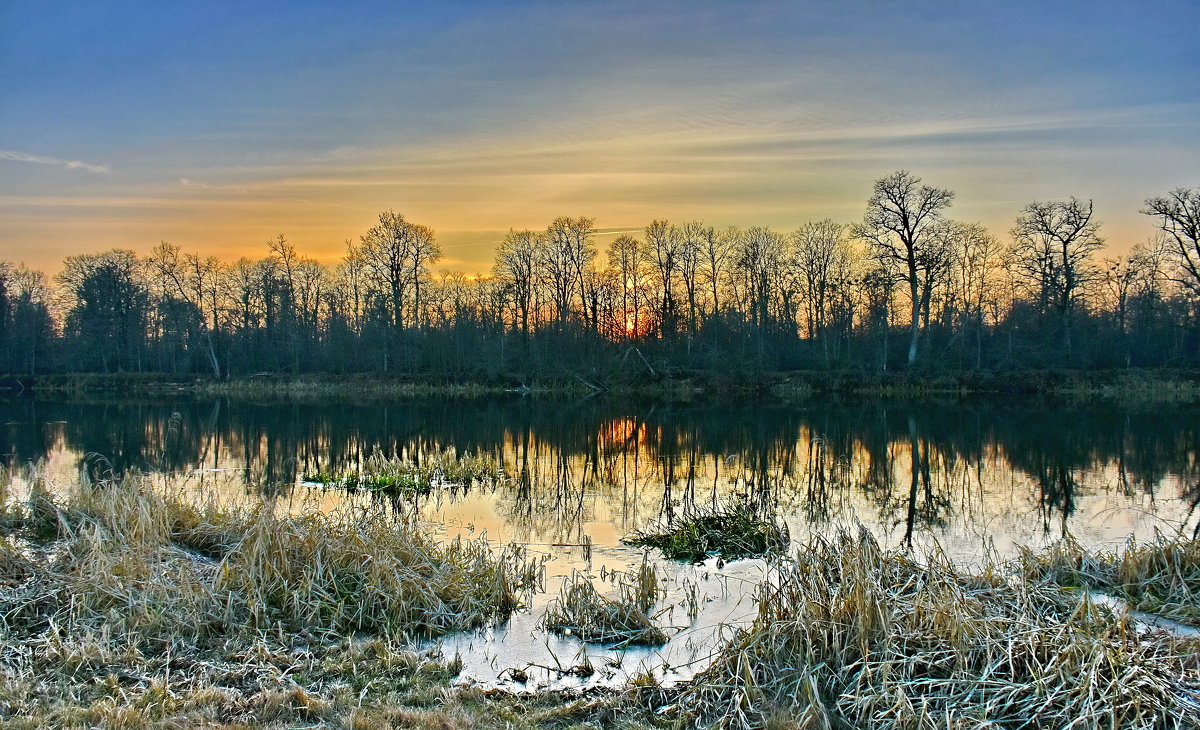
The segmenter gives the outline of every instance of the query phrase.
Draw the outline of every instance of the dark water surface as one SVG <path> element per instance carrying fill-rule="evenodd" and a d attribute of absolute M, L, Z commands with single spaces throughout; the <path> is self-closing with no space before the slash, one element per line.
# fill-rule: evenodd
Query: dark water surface
<path fill-rule="evenodd" d="M 737 493 L 775 504 L 804 530 L 844 521 L 862 521 L 890 541 L 931 536 L 941 539 L 975 533 L 1001 541 L 1042 542 L 1068 530 L 1086 540 L 1112 541 L 1146 529 L 1196 525 L 1200 493 L 1200 412 L 1191 407 L 1043 406 L 1030 402 L 979 401 L 966 404 L 817 403 L 787 408 L 756 403 L 704 406 L 637 404 L 615 400 L 560 401 L 514 400 L 276 403 L 217 400 L 8 401 L 0 404 L 0 446 L 10 466 L 43 459 L 63 477 L 82 467 L 195 475 L 203 470 L 232 470 L 249 489 L 273 493 L 290 491 L 305 471 L 353 469 L 372 454 L 409 457 L 444 449 L 493 455 L 516 480 L 487 499 L 497 507 L 482 526 L 505 529 L 516 539 L 566 542 L 590 535 L 602 543 L 671 510 Z"/>
<path fill-rule="evenodd" d="M 619 544 L 621 536 L 689 506 L 745 498 L 775 508 L 795 538 L 861 522 L 887 544 L 936 542 L 956 558 L 970 563 L 990 545 L 1003 557 L 1020 545 L 1042 546 L 1070 533 L 1086 545 L 1099 546 L 1200 525 L 1200 410 L 1179 406 L 1053 405 L 1014 400 L 953 403 L 815 402 L 794 408 L 754 402 L 702 406 L 640 403 L 614 398 L 566 402 L 531 399 L 280 402 L 130 399 L 57 401 L 24 399 L 0 403 L 0 446 L 10 466 L 43 460 L 50 475 L 67 483 L 80 468 L 182 474 L 200 487 L 294 499 L 306 494 L 334 507 L 342 494 L 301 485 L 305 472 L 353 470 L 373 454 L 411 458 L 442 451 L 491 455 L 512 479 L 494 488 L 436 491 L 414 506 L 445 535 L 482 535 L 497 543 L 521 542 L 549 556 L 549 576 L 625 569 L 641 560 L 641 552 Z M 757 561 L 690 567 L 661 562 L 680 592 L 701 586 L 710 615 L 688 623 L 679 636 L 743 617 L 753 608 L 748 597 L 766 568 Z M 549 661 L 544 656 L 588 650 L 536 632 L 536 612 L 514 619 L 515 633 L 491 632 L 450 641 L 467 661 L 467 676 L 485 681 L 501 667 Z M 655 654 L 661 660 L 685 665 L 681 638 Z M 712 641 L 690 641 L 692 654 Z"/>

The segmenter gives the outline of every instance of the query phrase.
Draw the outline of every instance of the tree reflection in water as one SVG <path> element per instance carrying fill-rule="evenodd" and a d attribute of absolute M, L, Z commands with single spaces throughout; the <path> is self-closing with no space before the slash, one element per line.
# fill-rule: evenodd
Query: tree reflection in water
<path fill-rule="evenodd" d="M 987 401 L 941 404 L 815 402 L 793 409 L 750 403 L 717 407 L 591 399 L 578 404 L 527 399 L 256 403 L 220 400 L 79 400 L 67 402 L 22 399 L 0 404 L 2 448 L 10 465 L 45 459 L 65 471 L 81 467 L 194 474 L 199 470 L 235 470 L 246 489 L 269 494 L 289 494 L 306 471 L 357 471 L 372 454 L 419 461 L 435 451 L 488 454 L 500 462 L 510 478 L 484 496 L 465 489 L 429 497 L 443 513 L 454 500 L 483 499 L 513 539 L 550 543 L 584 543 L 599 524 L 616 536 L 656 519 L 671 519 L 686 510 L 743 498 L 792 522 L 794 536 L 838 522 L 862 521 L 903 542 L 952 532 L 1049 538 L 1084 528 L 1118 539 L 1149 513 L 1200 530 L 1200 466 L 1196 418 L 1187 408 L 1041 407 L 1033 404 Z"/>

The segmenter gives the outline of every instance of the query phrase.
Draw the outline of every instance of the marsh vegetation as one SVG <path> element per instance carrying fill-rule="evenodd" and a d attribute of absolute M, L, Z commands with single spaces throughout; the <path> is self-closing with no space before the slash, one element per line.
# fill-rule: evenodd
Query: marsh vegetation
<path fill-rule="evenodd" d="M 474 485 L 495 486 L 509 478 L 499 464 L 489 456 L 461 454 L 446 450 L 421 455 L 417 458 L 390 458 L 379 455 L 369 456 L 357 470 L 332 471 L 320 468 L 304 473 L 300 478 L 302 482 L 351 491 L 366 491 L 392 496 L 417 496 L 427 494 L 436 487 L 468 489 Z"/>
<path fill-rule="evenodd" d="M 726 507 L 694 506 L 662 524 L 645 528 L 623 539 L 626 544 L 657 549 L 668 559 L 701 562 L 714 555 L 729 560 L 750 557 L 758 557 L 785 550 L 788 544 L 788 529 L 765 511 L 743 499 Z"/>
<path fill-rule="evenodd" d="M 415 401 L 344 404 L 174 400 L 60 403 L 24 400 L 2 405 L 9 457 L 44 459 L 42 469 L 9 471 L 0 522 L 0 727 L 220 727 L 665 727 L 1054 726 L 1076 716 L 1080 727 L 1187 727 L 1196 715 L 1196 641 L 1125 607 L 1194 625 L 1197 585 L 1194 419 L 1179 406 L 1034 409 L 1006 404 L 826 404 L 802 410 L 731 406 L 719 409 L 614 402 Z M 468 650 L 515 625 L 559 655 L 475 656 Z M 374 474 L 432 487 L 383 494 L 346 482 Z M 682 562 L 657 547 L 628 548 L 620 536 L 678 540 Z M 983 522 L 998 552 L 979 557 Z M 445 652 L 420 637 L 443 637 Z"/>
<path fill-rule="evenodd" d="M 944 554 L 883 549 L 866 531 L 842 531 L 827 538 L 815 537 L 779 566 L 778 578 L 762 586 L 755 623 L 735 634 L 709 670 L 683 691 L 676 707 L 684 723 L 727 728 L 790 727 L 864 727 L 883 728 L 967 727 L 1188 728 L 1200 723 L 1200 679 L 1196 659 L 1200 646 L 1196 640 L 1139 632 L 1128 615 L 989 561 L 975 571 L 958 570 Z"/>
<path fill-rule="evenodd" d="M 617 580 L 615 596 L 602 595 L 592 580 L 577 572 L 564 582 L 559 596 L 549 604 L 543 618 L 543 625 L 549 631 L 577 636 L 583 642 L 624 646 L 637 645 L 659 645 L 667 642 L 667 634 L 656 622 L 651 610 L 660 596 L 660 580 L 653 566 L 644 560 L 641 566 L 632 577 L 620 576 Z"/>
<path fill-rule="evenodd" d="M 504 620 L 540 576 L 538 562 L 517 551 L 498 554 L 479 542 L 436 543 L 417 525 L 382 520 L 370 512 L 325 514 L 213 503 L 177 484 L 154 484 L 140 478 L 56 485 L 33 473 L 26 497 L 4 499 L 0 552 L 0 727 L 357 727 L 721 727 L 970 727 L 1187 728 L 1200 721 L 1200 646 L 1195 639 L 1139 628 L 1128 614 L 1058 585 L 1065 577 L 1098 574 L 1104 564 L 1129 585 L 1159 586 L 1157 609 L 1174 616 L 1200 589 L 1193 541 L 1177 537 L 1095 558 L 1068 545 L 1007 563 L 992 559 L 972 570 L 959 569 L 944 553 L 884 548 L 864 529 L 814 537 L 773 563 L 773 576 L 758 589 L 756 618 L 716 647 L 711 666 L 690 683 L 666 688 L 649 676 L 636 677 L 623 689 L 603 693 L 518 695 L 452 687 L 455 659 L 414 651 L 406 639 Z M 606 597 L 581 575 L 569 579 L 543 619 L 550 630 L 578 632 L 585 641 L 657 643 L 663 637 L 649 615 L 661 593 L 656 569 L 646 561 L 635 573 L 615 577 L 616 594 Z"/>

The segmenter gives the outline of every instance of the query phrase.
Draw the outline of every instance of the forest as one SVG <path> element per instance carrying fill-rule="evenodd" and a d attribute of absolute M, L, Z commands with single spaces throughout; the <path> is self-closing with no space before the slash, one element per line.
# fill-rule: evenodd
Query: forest
<path fill-rule="evenodd" d="M 860 221 L 811 221 L 788 233 L 763 227 L 719 228 L 696 221 L 653 220 L 637 235 L 605 235 L 589 217 L 557 217 L 543 230 L 510 230 L 497 247 L 491 272 L 476 276 L 436 270 L 443 254 L 432 229 L 387 210 L 330 267 L 302 254 L 282 235 L 266 243 L 265 257 L 225 262 L 163 241 L 145 257 L 123 249 L 69 256 L 55 276 L 0 262 L 0 371 L 12 374 L 142 372 L 227 378 L 262 373 L 378 373 L 472 380 L 619 377 L 704 372 L 744 377 L 799 369 L 861 372 L 1195 367 L 1200 360 L 1200 188 L 1181 188 L 1147 199 L 1142 210 L 1157 232 L 1122 255 L 1111 255 L 1091 200 L 1030 201 L 1003 235 L 949 216 L 956 195 L 901 169 L 876 181 Z"/>

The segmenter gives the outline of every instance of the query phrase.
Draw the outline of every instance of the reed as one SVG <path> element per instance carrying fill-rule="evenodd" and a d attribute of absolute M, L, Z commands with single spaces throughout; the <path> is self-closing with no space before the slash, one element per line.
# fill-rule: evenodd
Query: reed
<path fill-rule="evenodd" d="M 413 649 L 407 639 L 502 620 L 521 600 L 524 588 L 541 579 L 539 564 L 516 552 L 496 553 L 477 542 L 438 543 L 416 525 L 376 508 L 325 514 L 307 509 L 285 514 L 270 503 L 224 504 L 202 497 L 184 483 L 153 484 L 145 477 L 55 486 L 36 473 L 26 500 L 4 504 L 0 533 L 0 729 L 17 728 L 459 728 L 848 728 L 1192 728 L 1200 725 L 1200 642 L 1163 631 L 1145 631 L 1127 613 L 1060 584 L 1103 586 L 1177 617 L 1196 595 L 1196 541 L 1167 536 L 1112 552 L 1089 552 L 1072 543 L 965 572 L 936 550 L 924 555 L 883 548 L 865 531 L 809 538 L 793 556 L 774 560 L 757 597 L 758 616 L 717 648 L 713 665 L 686 686 L 665 689 L 644 674 L 617 692 L 520 696 L 451 687 L 454 663 Z M 573 575 L 547 613 L 545 628 L 607 643 L 662 643 L 666 638 L 650 613 L 663 594 L 660 579 L 648 559 L 637 572 L 619 575 L 611 595 L 601 595 L 584 576 Z"/>
<path fill-rule="evenodd" d="M 1200 539 L 1161 533 L 1146 543 L 1131 538 L 1120 549 L 1088 551 L 1070 537 L 1041 552 L 1022 549 L 1017 567 L 1029 579 L 1051 581 L 1061 585 L 1081 587 L 1100 591 L 1123 599 L 1135 609 L 1156 614 L 1172 620 L 1200 627 Z"/>
<path fill-rule="evenodd" d="M 525 590 L 540 579 L 540 565 L 515 549 L 497 553 L 481 541 L 438 542 L 416 525 L 375 507 L 327 514 L 305 509 L 288 514 L 268 503 L 221 504 L 193 493 L 183 484 L 156 485 L 144 477 L 51 486 L 36 472 L 27 500 L 6 503 L 0 530 L 0 727 L 295 727 L 299 726 L 380 727 L 396 706 L 415 711 L 441 702 L 452 674 L 440 658 L 413 653 L 406 640 L 501 620 L 519 605 Z M 442 716 L 432 712 L 418 727 L 442 727 Z M 494 708 L 480 707 L 464 713 L 490 717 Z"/>
<path fill-rule="evenodd" d="M 619 576 L 616 596 L 602 596 L 588 577 L 576 571 L 564 581 L 560 595 L 550 602 L 542 621 L 544 628 L 555 633 L 573 635 L 585 642 L 623 646 L 640 645 L 661 645 L 668 640 L 666 633 L 656 625 L 649 612 L 661 595 L 660 581 L 654 568 L 645 560 L 632 578 Z"/>
<path fill-rule="evenodd" d="M 783 550 L 788 545 L 788 533 L 786 527 L 764 515 L 752 505 L 742 502 L 723 508 L 693 508 L 678 518 L 633 534 L 621 540 L 626 544 L 660 549 L 667 558 L 684 561 L 700 562 L 713 555 L 718 555 L 727 560 L 760 556 Z"/>
<path fill-rule="evenodd" d="M 905 552 L 884 550 L 866 531 L 811 538 L 760 590 L 756 621 L 733 636 L 714 664 L 683 692 L 676 708 L 680 726 L 731 728 L 1032 728 L 1194 728 L 1198 718 L 1196 644 L 1139 634 L 1128 617 L 1050 584 L 1007 575 L 993 564 L 974 574 L 962 573 L 936 550 L 920 562 Z"/>
<path fill-rule="evenodd" d="M 470 453 L 460 454 L 448 449 L 424 455 L 419 459 L 374 455 L 366 459 L 360 470 L 335 471 L 321 468 L 301 476 L 302 481 L 350 491 L 366 491 L 392 496 L 420 496 L 429 494 L 435 487 L 468 488 L 476 485 L 495 486 L 508 481 L 509 477 L 494 457 Z"/>

